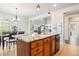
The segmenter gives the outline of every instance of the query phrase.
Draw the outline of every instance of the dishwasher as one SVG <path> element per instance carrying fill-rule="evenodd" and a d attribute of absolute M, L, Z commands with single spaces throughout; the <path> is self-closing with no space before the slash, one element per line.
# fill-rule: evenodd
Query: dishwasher
<path fill-rule="evenodd" d="M 60 34 L 58 34 L 54 37 L 56 38 L 55 41 L 55 53 L 59 51 L 60 49 Z"/>

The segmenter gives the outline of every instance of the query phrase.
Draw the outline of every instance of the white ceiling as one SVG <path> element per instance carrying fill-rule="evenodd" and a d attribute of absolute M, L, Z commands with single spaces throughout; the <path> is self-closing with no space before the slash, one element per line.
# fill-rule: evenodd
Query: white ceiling
<path fill-rule="evenodd" d="M 40 7 L 40 10 L 38 12 L 36 9 L 37 4 L 35 3 L 0 3 L 0 13 L 12 15 L 15 15 L 16 13 L 16 8 L 18 8 L 17 13 L 18 11 L 18 15 L 27 17 L 32 16 L 38 15 L 44 13 L 48 12 L 48 9 L 54 10 L 67 7 L 77 4 L 75 3 L 56 3 L 57 4 L 57 7 L 54 7 L 53 4 L 56 4 L 54 3 L 49 4 L 45 3 L 39 3 Z M 49 6 L 50 4 L 50 8 Z"/>
<path fill-rule="evenodd" d="M 74 10 L 66 12 L 63 14 L 66 16 L 72 15 L 79 14 L 79 10 L 77 9 L 78 10 Z"/>

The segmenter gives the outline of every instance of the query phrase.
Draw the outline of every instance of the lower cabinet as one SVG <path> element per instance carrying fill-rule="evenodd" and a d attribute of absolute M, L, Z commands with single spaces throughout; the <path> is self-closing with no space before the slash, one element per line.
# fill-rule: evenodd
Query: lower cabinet
<path fill-rule="evenodd" d="M 44 56 L 50 56 L 50 46 L 45 46 L 44 49 Z"/>
<path fill-rule="evenodd" d="M 30 44 L 31 54 L 29 55 L 33 56 L 37 56 L 41 55 L 42 57 L 43 53 L 43 40 L 38 40 L 36 41 L 30 42 Z"/>
<path fill-rule="evenodd" d="M 37 47 L 33 49 L 31 49 L 31 55 L 33 56 L 38 55 L 43 52 L 43 46 L 38 46 L 40 47 Z"/>
<path fill-rule="evenodd" d="M 54 55 L 55 51 L 55 36 L 51 36 L 51 41 L 50 45 L 51 43 L 51 49 L 50 51 L 51 53 L 50 52 L 51 56 Z"/>
<path fill-rule="evenodd" d="M 44 56 L 50 56 L 50 37 L 49 37 L 45 39 L 44 40 Z"/>
<path fill-rule="evenodd" d="M 36 55 L 34 56 L 43 56 L 43 52 L 41 52 Z"/>
<path fill-rule="evenodd" d="M 17 45 L 17 56 L 29 56 L 30 52 L 30 50 L 29 45 L 30 47 L 29 43 L 27 43 L 21 40 L 18 40 L 17 43 L 16 47 Z"/>
<path fill-rule="evenodd" d="M 56 38 L 53 34 L 53 36 L 48 37 L 37 40 L 30 42 L 25 42 L 21 40 L 18 40 L 17 43 L 17 55 L 20 56 L 53 56 L 56 51 Z"/>

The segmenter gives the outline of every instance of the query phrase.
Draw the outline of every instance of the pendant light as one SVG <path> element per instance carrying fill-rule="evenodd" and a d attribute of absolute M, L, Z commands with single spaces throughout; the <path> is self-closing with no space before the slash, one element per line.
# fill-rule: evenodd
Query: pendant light
<path fill-rule="evenodd" d="M 50 16 L 50 4 L 48 2 L 48 13 Z"/>
<path fill-rule="evenodd" d="M 50 15 L 50 11 L 48 11 L 49 16 Z"/>
<path fill-rule="evenodd" d="M 17 20 L 17 7 L 16 9 L 16 22 Z"/>
<path fill-rule="evenodd" d="M 17 23 L 16 27 L 17 27 L 16 31 L 17 30 L 16 34 L 17 32 L 16 40 L 18 37 L 18 33 L 19 35 L 18 30 L 18 22 L 17 13 L 17 9 L 19 8 L 16 8 L 16 12 L 15 21 Z"/>
<path fill-rule="evenodd" d="M 40 9 L 40 7 L 39 3 L 36 7 L 37 11 L 41 10 Z"/>
<path fill-rule="evenodd" d="M 17 21 L 16 22 L 21 20 L 17 18 L 17 9 L 19 8 L 16 8 L 16 15 L 14 19 L 13 17 L 13 21 Z"/>
<path fill-rule="evenodd" d="M 17 21 L 17 8 L 15 9 L 16 11 L 15 18 L 12 19 L 12 21 Z"/>

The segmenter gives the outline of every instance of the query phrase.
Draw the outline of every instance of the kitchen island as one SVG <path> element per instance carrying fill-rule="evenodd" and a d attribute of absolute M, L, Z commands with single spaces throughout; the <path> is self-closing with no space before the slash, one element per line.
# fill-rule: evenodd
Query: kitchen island
<path fill-rule="evenodd" d="M 59 34 L 54 35 L 50 34 L 51 35 L 39 35 L 35 37 L 28 36 L 30 37 L 25 37 L 21 38 L 19 37 L 17 41 L 17 55 L 20 56 L 52 56 L 59 51 L 60 47 L 60 39 Z"/>

